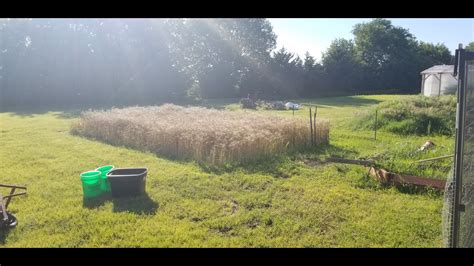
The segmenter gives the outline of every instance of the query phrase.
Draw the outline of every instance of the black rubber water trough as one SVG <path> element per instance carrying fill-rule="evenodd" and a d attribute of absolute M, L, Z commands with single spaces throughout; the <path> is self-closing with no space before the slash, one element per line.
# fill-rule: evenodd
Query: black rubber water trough
<path fill-rule="evenodd" d="M 137 196 L 145 194 L 146 190 L 146 182 L 147 168 L 116 168 L 107 173 L 107 179 L 110 181 L 112 197 L 124 197 Z"/>

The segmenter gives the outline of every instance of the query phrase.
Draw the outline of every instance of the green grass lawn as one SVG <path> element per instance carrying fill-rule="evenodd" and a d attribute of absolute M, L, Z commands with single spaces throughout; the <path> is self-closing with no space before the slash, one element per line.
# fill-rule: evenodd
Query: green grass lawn
<path fill-rule="evenodd" d="M 303 153 L 277 157 L 247 165 L 216 168 L 185 161 L 172 160 L 152 154 L 114 146 L 71 135 L 69 129 L 72 122 L 77 119 L 78 109 L 46 112 L 24 111 L 0 113 L 0 182 L 11 184 L 22 184 L 28 186 L 28 196 L 13 199 L 9 209 L 19 218 L 19 225 L 8 233 L 0 232 L 0 247 L 441 247 L 442 194 L 429 190 L 418 191 L 382 186 L 367 176 L 367 169 L 361 166 L 322 163 L 310 167 L 302 162 L 308 158 L 321 161 L 326 156 L 342 156 L 348 158 L 367 158 L 375 156 L 383 167 L 400 173 L 445 178 L 449 168 L 449 160 L 422 167 L 410 163 L 414 160 L 454 153 L 454 138 L 443 136 L 402 136 L 382 131 L 378 132 L 376 142 L 371 131 L 357 131 L 350 127 L 351 120 L 357 116 L 358 112 L 383 101 L 414 96 L 378 96 L 341 97 L 299 101 L 304 104 L 318 104 L 318 118 L 330 119 L 330 145 Z M 118 167 L 148 167 L 147 196 L 138 198 L 117 200 L 106 198 L 91 205 L 83 202 L 79 173 L 110 163 Z M 222 107 L 241 111 L 235 101 L 207 101 L 202 105 Z M 415 152 L 428 139 L 438 144 L 434 150 L 424 153 Z M 293 116 L 292 111 L 244 111 Z M 298 116 L 308 116 L 306 108 L 294 112 Z"/>

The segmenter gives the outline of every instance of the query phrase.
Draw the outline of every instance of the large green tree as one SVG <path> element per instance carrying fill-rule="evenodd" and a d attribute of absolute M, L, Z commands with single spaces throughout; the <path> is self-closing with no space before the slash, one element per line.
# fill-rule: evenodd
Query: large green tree
<path fill-rule="evenodd" d="M 187 97 L 220 98 L 252 95 L 264 98 L 283 98 L 383 92 L 393 88 L 400 92 L 419 92 L 420 71 L 436 64 L 449 64 L 453 60 L 450 52 L 445 45 L 420 42 L 406 29 L 392 25 L 390 21 L 381 18 L 354 26 L 354 40 L 335 39 L 319 61 L 307 53 L 303 60 L 285 49 L 275 50 L 276 39 L 271 24 L 265 19 L 23 19 L 1 19 L 0 24 L 0 98 L 2 107 L 7 104 L 42 105 L 59 103 L 116 104 L 154 103 Z"/>
<path fill-rule="evenodd" d="M 474 42 L 470 42 L 465 48 L 467 50 L 474 51 Z"/>
<path fill-rule="evenodd" d="M 321 96 L 326 94 L 329 92 L 325 89 L 329 86 L 325 83 L 327 82 L 327 77 L 323 67 L 316 59 L 316 58 L 312 56 L 307 52 L 306 52 L 303 65 L 302 82 L 302 91 L 300 92 L 300 96 L 305 97 L 310 97 Z"/>
<path fill-rule="evenodd" d="M 450 50 L 443 44 L 436 44 L 421 42 L 419 42 L 418 49 L 418 57 L 413 59 L 418 61 L 419 69 L 423 70 L 430 67 L 434 65 L 445 64 L 450 64 L 452 60 L 452 56 Z"/>
<path fill-rule="evenodd" d="M 170 39 L 162 20 L 133 19 L 129 20 L 107 19 L 12 19 L 1 21 L 1 59 L 2 71 L 1 80 L 2 106 L 24 104 L 22 105 L 81 104 L 123 104 L 152 103 L 183 97 L 186 89 L 186 77 L 173 64 L 170 56 L 168 39 Z"/>
<path fill-rule="evenodd" d="M 179 66 L 194 79 L 194 94 L 207 98 L 224 97 L 231 97 L 239 95 L 245 95 L 258 89 L 258 84 L 263 84 L 269 72 L 270 53 L 276 45 L 276 36 L 272 30 L 271 24 L 266 19 L 174 19 L 167 22 L 172 33 L 172 49 L 174 58 Z"/>
<path fill-rule="evenodd" d="M 357 54 L 365 68 L 366 86 L 371 90 L 379 89 L 396 88 L 401 89 L 406 92 L 413 90 L 419 75 L 417 63 L 414 59 L 417 53 L 417 43 L 415 37 L 406 29 L 392 25 L 391 21 L 384 19 L 375 19 L 370 22 L 355 25 L 353 31 L 355 43 L 355 49 Z"/>
<path fill-rule="evenodd" d="M 330 45 L 322 57 L 322 64 L 328 79 L 329 90 L 335 94 L 346 94 L 355 92 L 360 84 L 361 78 L 361 70 L 362 66 L 357 56 L 355 47 L 352 41 L 343 39 L 335 39 Z"/>
<path fill-rule="evenodd" d="M 302 76 L 304 67 L 303 62 L 300 57 L 288 51 L 284 47 L 272 53 L 271 67 L 271 75 L 270 80 L 272 81 L 264 95 L 272 95 L 282 97 L 296 97 L 301 94 L 303 87 Z"/>

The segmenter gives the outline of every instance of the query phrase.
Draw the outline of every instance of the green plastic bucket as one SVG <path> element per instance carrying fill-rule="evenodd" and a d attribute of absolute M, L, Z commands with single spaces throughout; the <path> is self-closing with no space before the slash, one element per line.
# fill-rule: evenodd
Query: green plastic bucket
<path fill-rule="evenodd" d="M 101 185 L 101 172 L 97 171 L 88 171 L 80 174 L 81 179 L 83 188 L 83 194 L 85 198 L 90 198 L 99 196 L 102 194 Z"/>
<path fill-rule="evenodd" d="M 113 165 L 108 165 L 104 166 L 101 166 L 95 170 L 101 172 L 101 187 L 102 191 L 106 192 L 110 192 L 111 190 L 110 183 L 107 178 L 107 173 L 111 171 L 114 167 Z"/>

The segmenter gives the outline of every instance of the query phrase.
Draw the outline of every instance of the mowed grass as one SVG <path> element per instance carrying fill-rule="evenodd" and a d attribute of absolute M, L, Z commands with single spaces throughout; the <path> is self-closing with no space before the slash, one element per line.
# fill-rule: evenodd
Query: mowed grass
<path fill-rule="evenodd" d="M 431 166 L 422 168 L 410 164 L 412 160 L 453 153 L 454 139 L 446 136 L 402 136 L 382 131 L 377 133 L 377 141 L 373 141 L 373 132 L 349 129 L 348 122 L 356 116 L 358 111 L 384 101 L 412 96 L 380 96 L 341 97 L 299 101 L 305 104 L 318 104 L 318 117 L 330 120 L 330 145 L 314 150 L 231 167 L 212 167 L 190 161 L 171 160 L 154 154 L 111 145 L 71 135 L 69 131 L 71 124 L 78 119 L 78 109 L 50 112 L 6 112 L 0 114 L 0 179 L 2 183 L 24 184 L 28 186 L 28 196 L 15 198 L 9 208 L 19 219 L 19 225 L 8 233 L 0 232 L 0 247 L 441 247 L 442 194 L 430 190 L 414 191 L 382 186 L 367 176 L 367 170 L 362 166 L 318 163 L 311 167 L 302 162 L 307 158 L 322 162 L 325 156 L 342 156 L 348 158 L 367 158 L 382 154 L 381 165 L 394 171 L 444 178 L 448 169 Z M 131 199 L 114 200 L 107 198 L 91 206 L 83 203 L 79 173 L 105 164 L 112 164 L 118 167 L 148 167 L 147 196 Z M 436 149 L 425 153 L 414 153 L 428 138 L 437 144 Z M 235 101 L 219 101 L 215 106 L 241 111 Z M 293 116 L 292 111 L 245 111 L 287 116 Z M 295 112 L 295 116 L 308 116 L 306 107 Z M 212 106 L 212 102 L 202 103 Z"/>

